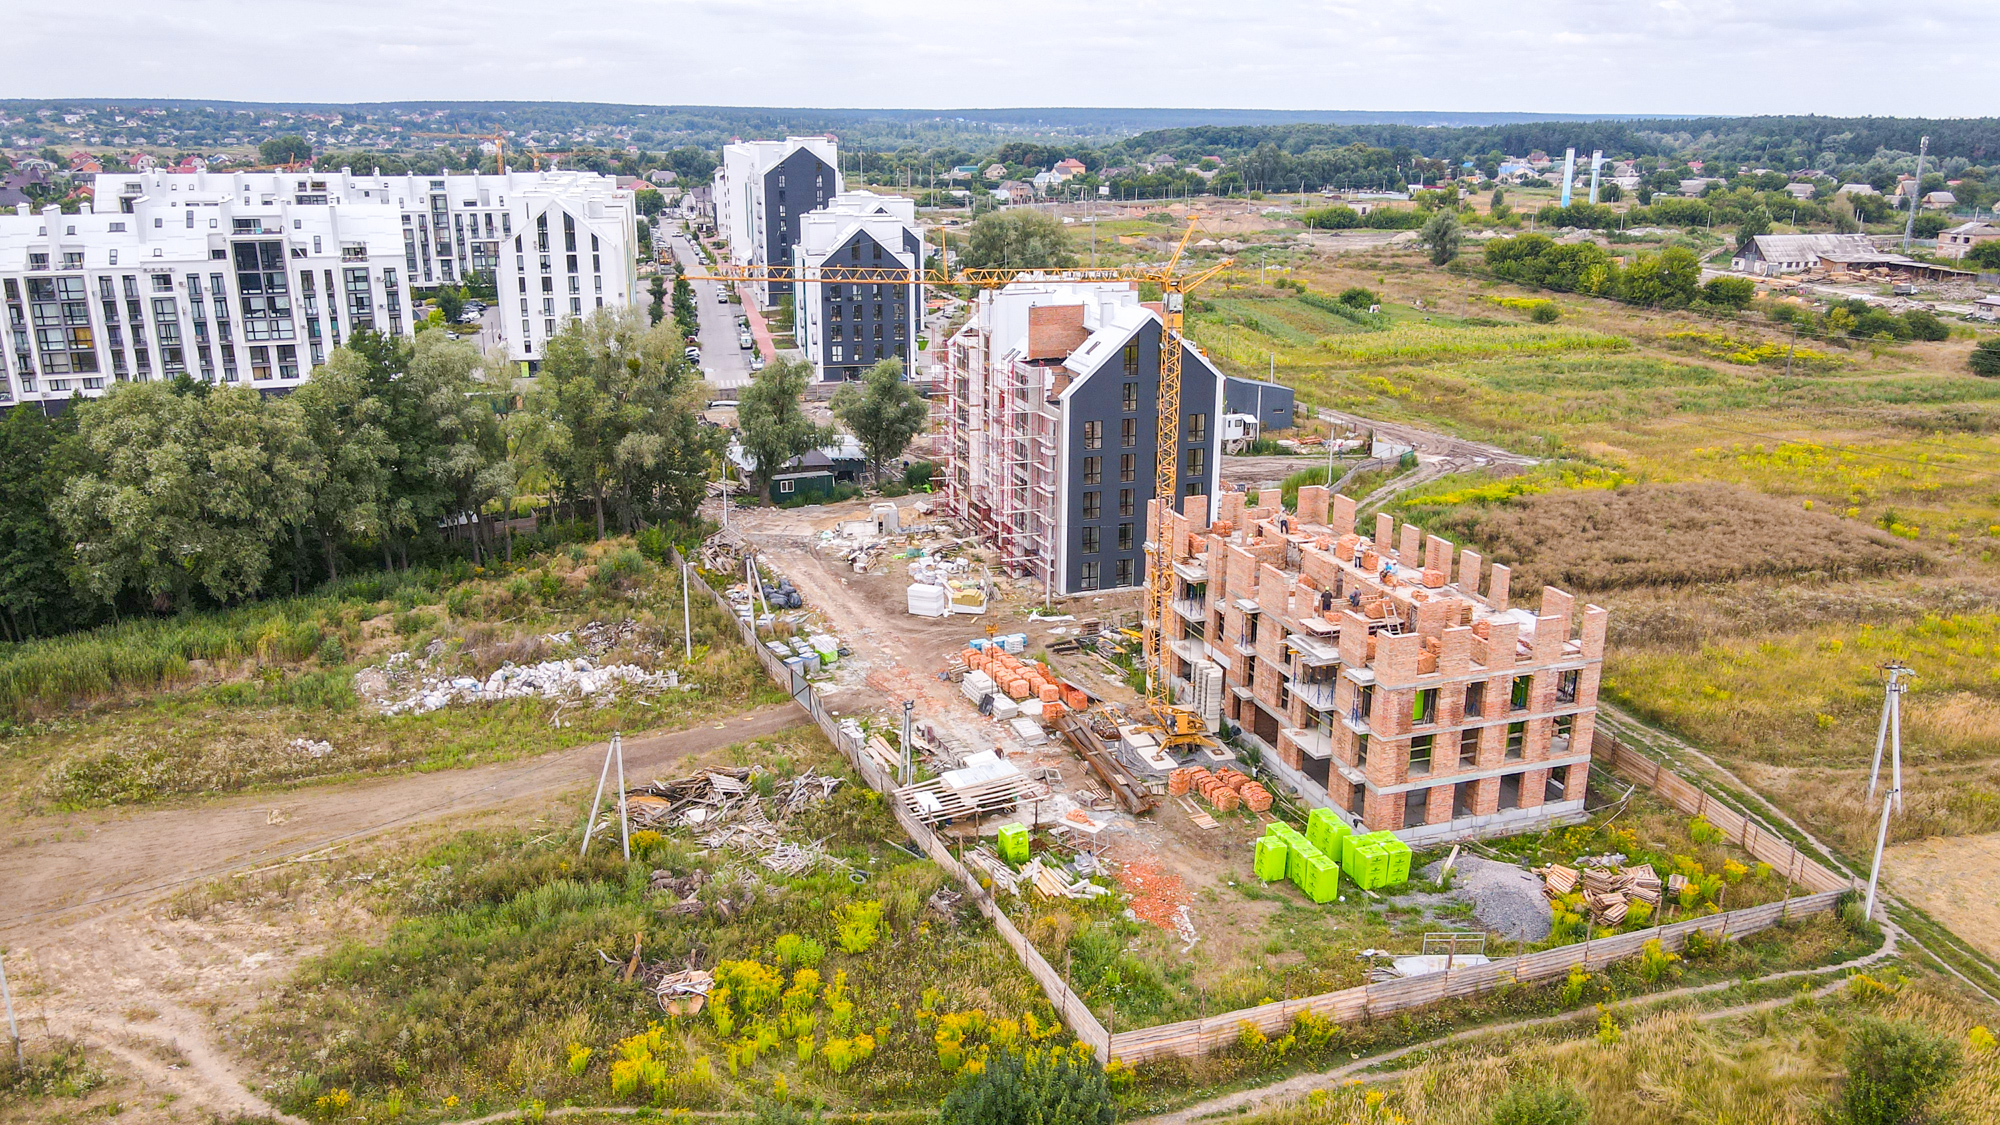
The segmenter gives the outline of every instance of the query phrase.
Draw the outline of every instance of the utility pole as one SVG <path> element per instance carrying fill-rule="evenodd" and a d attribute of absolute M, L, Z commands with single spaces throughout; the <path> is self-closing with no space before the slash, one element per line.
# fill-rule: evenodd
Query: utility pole
<path fill-rule="evenodd" d="M 1885 741 L 1892 756 L 1890 786 L 1883 794 L 1882 812 L 1864 909 L 1864 918 L 1873 918 L 1878 882 L 1886 841 L 1886 835 L 1891 811 L 1902 811 L 1903 804 L 1900 753 L 1900 699 L 1908 689 L 1907 678 L 1913 674 L 1911 669 L 1896 661 L 1885 667 L 1889 677 L 1885 687 L 1885 699 L 1871 772 L 1869 798 L 1873 798 L 1878 784 Z"/>
<path fill-rule="evenodd" d="M 1922 193 L 1921 186 L 1923 174 L 1923 168 L 1928 146 L 1928 136 L 1920 138 L 1920 149 L 1916 167 L 1915 179 L 1912 186 L 1912 193 L 1908 202 L 1909 213 L 1906 219 L 1906 226 L 1902 242 L 1902 252 L 1907 255 L 1913 235 L 1914 221 Z"/>

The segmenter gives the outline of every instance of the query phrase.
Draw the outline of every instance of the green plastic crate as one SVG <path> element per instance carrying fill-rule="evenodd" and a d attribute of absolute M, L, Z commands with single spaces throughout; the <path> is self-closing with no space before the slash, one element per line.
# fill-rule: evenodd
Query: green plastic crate
<path fill-rule="evenodd" d="M 997 851 L 1000 858 L 1011 865 L 1019 866 L 1028 862 L 1030 850 L 1028 829 L 1020 823 L 1007 823 L 999 826 L 997 840 Z"/>
<path fill-rule="evenodd" d="M 1301 888 L 1314 903 L 1327 903 L 1335 900 L 1339 892 L 1340 869 L 1329 857 L 1315 856 L 1307 859 L 1308 875 L 1307 883 Z"/>
<path fill-rule="evenodd" d="M 1257 877 L 1267 883 L 1286 879 L 1290 849 L 1282 838 L 1270 834 L 1257 841 L 1255 847 L 1254 870 Z"/>

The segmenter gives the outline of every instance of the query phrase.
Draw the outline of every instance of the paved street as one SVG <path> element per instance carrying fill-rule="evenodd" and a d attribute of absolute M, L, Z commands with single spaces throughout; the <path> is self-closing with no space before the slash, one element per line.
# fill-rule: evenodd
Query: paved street
<path fill-rule="evenodd" d="M 721 282 L 692 281 L 700 322 L 701 365 L 707 372 L 707 379 L 719 393 L 714 397 L 733 397 L 732 391 L 748 384 L 751 377 L 749 366 L 750 352 L 738 347 L 742 329 L 738 327 L 738 317 L 742 315 L 742 306 L 736 303 L 720 304 L 715 298 Z M 678 261 L 691 273 L 706 272 L 707 267 L 683 231 L 674 225 L 666 235 Z"/>

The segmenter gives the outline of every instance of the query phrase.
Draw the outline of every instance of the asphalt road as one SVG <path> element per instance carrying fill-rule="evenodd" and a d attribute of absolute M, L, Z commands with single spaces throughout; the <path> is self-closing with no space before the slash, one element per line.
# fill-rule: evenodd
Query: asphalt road
<path fill-rule="evenodd" d="M 729 392 L 747 385 L 751 378 L 749 363 L 752 352 L 739 347 L 742 329 L 737 327 L 742 305 L 737 303 L 721 304 L 716 299 L 721 282 L 692 281 L 701 325 L 700 337 L 701 361 L 708 382 L 719 392 L 715 398 L 733 397 Z M 667 236 L 676 258 L 690 273 L 705 272 L 706 266 L 682 230 L 672 227 L 672 233 Z"/>

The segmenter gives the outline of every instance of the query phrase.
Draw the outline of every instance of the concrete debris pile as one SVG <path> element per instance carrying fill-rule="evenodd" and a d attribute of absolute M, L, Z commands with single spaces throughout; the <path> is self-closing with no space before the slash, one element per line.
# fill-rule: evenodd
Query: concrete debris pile
<path fill-rule="evenodd" d="M 355 691 L 374 703 L 383 715 L 422 714 L 455 705 L 525 698 L 557 699 L 590 697 L 606 704 L 625 691 L 653 693 L 681 688 L 677 672 L 654 673 L 633 664 L 598 665 L 589 658 L 548 661 L 526 666 L 505 664 L 483 680 L 473 676 L 421 677 L 412 688 L 396 681 L 405 677 L 408 653 L 393 654 L 385 670 L 365 669 L 355 676 Z"/>
<path fill-rule="evenodd" d="M 312 740 L 301 738 L 293 740 L 288 744 L 288 748 L 311 758 L 317 759 L 326 757 L 333 752 L 333 747 L 330 742 L 322 740 Z"/>

